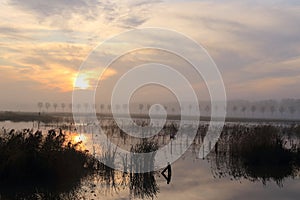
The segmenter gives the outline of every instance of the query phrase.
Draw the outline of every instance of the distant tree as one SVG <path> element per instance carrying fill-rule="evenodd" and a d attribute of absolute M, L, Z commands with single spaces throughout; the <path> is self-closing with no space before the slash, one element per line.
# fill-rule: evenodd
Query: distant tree
<path fill-rule="evenodd" d="M 79 112 L 81 108 L 81 104 L 77 104 L 76 106 L 77 110 L 77 112 Z"/>
<path fill-rule="evenodd" d="M 241 110 L 245 118 L 245 113 L 247 109 L 247 107 L 246 106 L 242 106 Z"/>
<path fill-rule="evenodd" d="M 296 110 L 294 106 L 289 106 L 289 111 L 292 117 L 293 117 L 295 112 L 296 112 Z"/>
<path fill-rule="evenodd" d="M 103 105 L 102 103 L 100 106 L 101 113 L 103 113 L 103 111 L 105 107 L 104 103 Z"/>
<path fill-rule="evenodd" d="M 165 104 L 164 106 L 164 107 L 167 112 L 168 108 Z"/>
<path fill-rule="evenodd" d="M 38 102 L 37 106 L 38 106 L 39 111 L 40 113 L 43 106 L 43 102 Z"/>
<path fill-rule="evenodd" d="M 73 105 L 71 102 L 69 105 L 69 110 L 72 111 Z"/>
<path fill-rule="evenodd" d="M 118 113 L 119 113 L 121 106 L 118 104 L 116 104 L 116 109 Z"/>
<path fill-rule="evenodd" d="M 205 110 L 207 113 L 208 114 L 210 110 L 210 106 L 208 104 L 205 108 Z"/>
<path fill-rule="evenodd" d="M 48 111 L 51 106 L 51 104 L 47 102 L 45 103 L 45 107 L 47 111 L 48 113 Z"/>
<path fill-rule="evenodd" d="M 283 114 L 285 111 L 285 110 L 284 106 L 280 106 L 279 109 L 280 114 L 283 115 Z"/>
<path fill-rule="evenodd" d="M 122 106 L 124 113 L 126 113 L 128 108 L 128 104 L 123 104 Z"/>
<path fill-rule="evenodd" d="M 172 109 L 171 109 L 173 114 L 175 114 L 175 108 L 173 106 Z"/>
<path fill-rule="evenodd" d="M 300 99 L 298 99 L 296 103 L 296 108 L 297 108 L 299 115 L 300 113 Z"/>
<path fill-rule="evenodd" d="M 217 106 L 219 105 L 215 105 L 214 107 L 216 111 L 217 111 L 219 107 Z"/>
<path fill-rule="evenodd" d="M 251 106 L 252 117 L 253 117 L 256 110 L 256 106 L 254 105 Z"/>
<path fill-rule="evenodd" d="M 276 112 L 276 109 L 274 105 L 271 105 L 270 107 L 270 111 L 273 117 L 275 110 Z"/>
<path fill-rule="evenodd" d="M 55 111 L 56 112 L 58 105 L 57 103 L 53 103 L 53 107 Z"/>
<path fill-rule="evenodd" d="M 151 107 L 150 104 L 147 104 L 147 109 L 148 113 Z"/>
<path fill-rule="evenodd" d="M 65 103 L 61 103 L 61 107 L 64 113 L 66 105 Z"/>
<path fill-rule="evenodd" d="M 192 109 L 192 105 L 190 103 L 188 109 L 189 107 L 189 114 L 191 114 Z"/>
<path fill-rule="evenodd" d="M 141 114 L 142 112 L 142 111 L 144 107 L 144 105 L 143 104 L 139 104 L 139 109 Z"/>
<path fill-rule="evenodd" d="M 266 110 L 265 106 L 262 106 L 260 109 L 261 112 L 264 117 L 264 114 Z"/>
<path fill-rule="evenodd" d="M 237 107 L 237 106 L 234 105 L 232 109 L 234 113 L 235 115 L 238 108 Z"/>
<path fill-rule="evenodd" d="M 89 107 L 89 103 L 84 103 L 85 112 L 87 112 Z"/>
<path fill-rule="evenodd" d="M 159 113 L 160 107 L 159 105 L 155 105 L 155 109 L 157 113 L 158 111 Z"/>

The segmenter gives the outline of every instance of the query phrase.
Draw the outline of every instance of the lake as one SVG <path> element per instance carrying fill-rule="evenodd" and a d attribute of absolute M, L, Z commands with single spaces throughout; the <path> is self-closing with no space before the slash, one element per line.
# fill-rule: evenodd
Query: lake
<path fill-rule="evenodd" d="M 234 199 L 298 199 L 300 195 L 299 165 L 300 155 L 299 146 L 300 129 L 298 124 L 284 122 L 280 123 L 249 123 L 227 122 L 217 146 L 211 149 L 210 153 L 205 159 L 201 159 L 199 155 L 204 133 L 207 127 L 207 122 L 201 122 L 199 132 L 194 140 L 186 135 L 185 139 L 178 142 L 178 137 L 171 138 L 168 131 L 171 126 L 166 126 L 162 133 L 154 139 L 159 147 L 172 142 L 177 145 L 187 147 L 187 140 L 193 140 L 192 144 L 188 148 L 176 162 L 170 164 L 170 168 L 172 173 L 171 177 L 164 177 L 161 170 L 137 174 L 129 172 L 125 173 L 114 170 L 108 170 L 104 173 L 94 173 L 82 179 L 79 184 L 65 191 L 53 187 L 46 192 L 39 192 L 38 188 L 31 194 L 30 199 L 52 199 L 51 194 L 58 194 L 54 198 L 67 199 L 167 199 L 201 199 L 210 200 L 221 199 L 225 200 Z M 76 127 L 72 124 L 61 122 L 57 124 L 41 124 L 39 128 L 46 134 L 48 130 L 59 127 L 63 129 L 76 142 L 82 141 L 82 148 L 91 154 L 96 156 L 101 153 L 101 149 L 95 148 L 95 125 L 81 125 Z M 139 143 L 136 139 L 123 134 L 119 135 L 121 132 L 111 120 L 107 119 L 101 124 L 109 139 L 118 146 L 127 149 Z M 7 121 L 0 122 L 1 132 L 7 132 L 11 129 L 37 129 L 37 123 L 29 122 L 16 122 Z M 12 194 L 8 195 L 3 190 L 0 196 L 14 198 Z M 170 121 L 167 123 L 176 125 L 176 121 Z M 10 192 L 14 193 L 14 187 Z M 176 145 L 171 148 L 176 149 Z"/>

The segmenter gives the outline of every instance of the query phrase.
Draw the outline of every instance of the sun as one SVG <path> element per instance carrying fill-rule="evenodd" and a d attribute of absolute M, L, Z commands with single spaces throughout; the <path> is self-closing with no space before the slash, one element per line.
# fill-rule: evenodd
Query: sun
<path fill-rule="evenodd" d="M 86 137 L 83 135 L 76 135 L 74 136 L 73 137 L 73 141 L 76 143 L 81 142 L 85 143 L 86 141 Z"/>
<path fill-rule="evenodd" d="M 88 76 L 85 74 L 77 74 L 79 75 L 75 76 L 74 81 L 74 88 L 79 89 L 88 89 L 90 86 L 89 79 L 88 81 Z"/>

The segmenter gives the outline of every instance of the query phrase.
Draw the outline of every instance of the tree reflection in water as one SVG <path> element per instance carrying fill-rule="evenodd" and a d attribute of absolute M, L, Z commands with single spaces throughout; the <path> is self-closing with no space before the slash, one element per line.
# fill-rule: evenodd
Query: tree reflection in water
<path fill-rule="evenodd" d="M 208 158 L 211 164 L 215 177 L 220 177 L 229 176 L 235 179 L 245 178 L 251 181 L 261 181 L 264 185 L 269 181 L 275 181 L 281 188 L 283 185 L 283 180 L 288 177 L 295 178 L 299 173 L 299 160 L 300 152 L 299 135 L 295 134 L 291 138 L 291 133 L 297 133 L 297 130 L 292 128 L 283 128 L 266 125 L 246 128 L 242 126 L 234 126 L 225 128 L 217 145 Z"/>

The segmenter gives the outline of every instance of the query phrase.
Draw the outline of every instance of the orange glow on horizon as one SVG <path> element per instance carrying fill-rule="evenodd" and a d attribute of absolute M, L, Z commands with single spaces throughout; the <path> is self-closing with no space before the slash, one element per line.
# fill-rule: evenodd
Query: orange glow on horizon
<path fill-rule="evenodd" d="M 76 89 L 88 89 L 90 86 L 90 81 L 88 79 L 88 75 L 86 74 L 77 74 L 79 75 L 75 76 L 73 84 L 73 87 Z"/>

